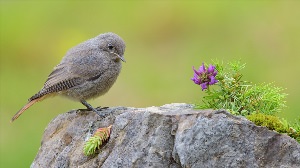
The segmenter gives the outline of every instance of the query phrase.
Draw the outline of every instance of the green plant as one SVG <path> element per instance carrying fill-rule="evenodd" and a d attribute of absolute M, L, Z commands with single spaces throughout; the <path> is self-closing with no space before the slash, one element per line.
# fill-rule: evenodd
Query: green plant
<path fill-rule="evenodd" d="M 230 62 L 225 66 L 217 60 L 214 62 L 217 72 L 216 76 L 218 89 L 212 89 L 207 86 L 205 90 L 208 95 L 203 97 L 203 104 L 196 104 L 195 107 L 201 109 L 205 109 L 209 108 L 216 109 L 225 109 L 229 111 L 234 114 L 241 115 L 248 115 L 254 113 L 274 114 L 279 111 L 286 106 L 286 101 L 284 100 L 287 94 L 281 93 L 284 89 L 280 87 L 274 87 L 271 83 L 267 84 L 253 85 L 249 82 L 242 80 L 243 76 L 240 71 L 245 68 L 245 64 L 241 64 L 240 61 L 236 61 Z M 192 80 L 196 83 L 194 80 L 195 76 Z"/>
<path fill-rule="evenodd" d="M 235 115 L 242 115 L 257 125 L 266 127 L 271 130 L 277 131 L 279 133 L 284 133 L 297 140 L 300 144 L 300 120 L 293 124 L 288 123 L 287 121 L 274 115 L 281 111 L 286 105 L 285 99 L 287 94 L 281 92 L 285 89 L 279 87 L 275 87 L 272 83 L 264 84 L 253 84 L 247 81 L 242 80 L 243 74 L 242 76 L 241 70 L 245 68 L 245 64 L 243 64 L 239 61 L 234 61 L 230 62 L 225 65 L 221 61 L 215 60 L 213 65 L 208 66 L 203 63 L 197 71 L 193 66 L 194 73 L 194 77 L 190 79 L 196 84 L 201 86 L 202 91 L 205 91 L 207 95 L 204 96 L 201 104 L 195 104 L 195 108 L 200 109 L 225 109 Z M 209 88 L 213 85 L 217 85 L 215 89 Z"/>
<path fill-rule="evenodd" d="M 89 138 L 89 140 L 85 143 L 84 148 L 84 154 L 88 156 L 94 154 L 98 148 L 99 150 L 100 148 L 100 146 L 106 141 L 107 141 L 110 136 L 110 133 L 112 125 L 111 126 L 103 128 L 99 128 L 98 131 L 97 129 L 93 136 Z"/>

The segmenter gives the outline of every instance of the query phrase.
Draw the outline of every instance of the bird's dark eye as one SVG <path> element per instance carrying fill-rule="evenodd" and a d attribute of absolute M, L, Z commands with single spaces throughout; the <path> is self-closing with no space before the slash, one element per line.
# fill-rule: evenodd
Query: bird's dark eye
<path fill-rule="evenodd" d="M 115 47 L 111 44 L 108 44 L 108 49 L 111 50 Z"/>

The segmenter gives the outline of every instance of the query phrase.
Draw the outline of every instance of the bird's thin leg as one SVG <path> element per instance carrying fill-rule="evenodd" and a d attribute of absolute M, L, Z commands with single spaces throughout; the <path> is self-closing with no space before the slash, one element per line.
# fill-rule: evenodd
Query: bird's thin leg
<path fill-rule="evenodd" d="M 106 115 L 102 114 L 94 108 L 84 100 L 81 100 L 81 103 L 85 106 L 86 106 L 88 110 L 91 110 L 96 113 L 101 117 L 104 117 Z"/>

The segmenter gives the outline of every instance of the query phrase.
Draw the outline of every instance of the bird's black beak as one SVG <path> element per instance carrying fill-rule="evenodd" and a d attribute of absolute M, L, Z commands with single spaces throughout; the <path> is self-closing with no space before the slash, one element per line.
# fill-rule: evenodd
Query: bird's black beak
<path fill-rule="evenodd" d="M 124 57 L 125 56 L 122 56 L 118 55 L 118 56 L 123 62 L 127 62 L 126 61 Z"/>
<path fill-rule="evenodd" d="M 126 62 L 126 61 L 123 55 L 121 56 L 118 54 L 114 52 L 110 52 L 115 55 L 124 62 Z"/>

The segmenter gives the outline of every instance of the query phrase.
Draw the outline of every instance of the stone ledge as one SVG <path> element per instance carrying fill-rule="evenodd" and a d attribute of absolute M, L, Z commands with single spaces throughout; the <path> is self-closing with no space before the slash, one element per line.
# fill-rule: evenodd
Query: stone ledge
<path fill-rule="evenodd" d="M 243 117 L 234 116 L 223 110 L 197 110 L 193 109 L 192 105 L 175 103 L 166 105 L 159 107 L 138 108 L 128 107 L 114 107 L 103 110 L 107 115 L 105 118 L 101 118 L 93 112 L 75 110 L 62 114 L 58 116 L 50 122 L 44 133 L 41 145 L 37 155 L 32 164 L 31 167 L 104 167 L 170 167 L 174 168 L 187 167 L 300 167 L 300 144 L 288 136 L 271 131 L 264 127 L 257 126 Z M 85 141 L 92 135 L 94 131 L 100 127 L 106 127 L 113 124 L 109 141 L 104 145 L 98 153 L 92 156 L 85 156 L 83 153 L 83 148 Z"/>

